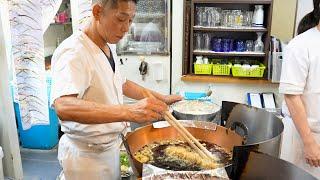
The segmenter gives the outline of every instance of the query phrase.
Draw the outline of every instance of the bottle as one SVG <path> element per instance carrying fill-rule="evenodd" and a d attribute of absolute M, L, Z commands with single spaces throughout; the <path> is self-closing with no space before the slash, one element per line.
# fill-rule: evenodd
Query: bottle
<path fill-rule="evenodd" d="M 263 27 L 264 21 L 264 14 L 263 5 L 257 5 L 256 4 L 254 13 L 253 18 L 253 26 L 259 27 Z"/>
<path fill-rule="evenodd" d="M 196 56 L 196 64 L 203 64 L 203 56 Z"/>
<path fill-rule="evenodd" d="M 256 39 L 254 48 L 255 52 L 263 52 L 264 50 L 264 45 L 262 39 L 262 37 L 263 33 L 259 32 L 257 34 L 257 41 Z"/>

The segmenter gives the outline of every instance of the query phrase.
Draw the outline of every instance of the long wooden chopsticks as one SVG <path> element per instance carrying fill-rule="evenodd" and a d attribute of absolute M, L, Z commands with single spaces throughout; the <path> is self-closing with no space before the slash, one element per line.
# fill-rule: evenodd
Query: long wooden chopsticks
<path fill-rule="evenodd" d="M 175 128 L 178 132 L 187 142 L 202 158 L 210 159 L 211 160 L 215 160 L 214 156 L 192 135 L 186 128 L 182 126 L 176 118 L 168 111 L 166 111 L 164 117 L 164 118 L 171 126 Z M 152 98 L 156 98 L 148 90 L 144 90 L 144 96 L 147 97 Z"/>

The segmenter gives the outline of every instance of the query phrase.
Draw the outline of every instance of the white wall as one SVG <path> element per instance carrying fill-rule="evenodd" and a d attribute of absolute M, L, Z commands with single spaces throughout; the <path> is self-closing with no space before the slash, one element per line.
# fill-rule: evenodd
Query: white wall
<path fill-rule="evenodd" d="M 207 89 L 208 83 L 185 83 L 180 80 L 182 74 L 183 44 L 183 7 L 183 0 L 173 0 L 172 21 L 172 58 L 173 64 L 172 71 L 172 87 L 174 91 L 177 86 L 182 84 L 185 91 L 196 91 L 203 90 Z M 247 92 L 274 92 L 278 98 L 278 105 L 282 100 L 281 96 L 278 96 L 278 86 L 269 84 L 264 85 L 236 84 L 214 84 L 214 98 L 219 102 L 223 100 L 226 100 L 238 102 L 245 103 L 246 101 L 245 97 Z"/>
<path fill-rule="evenodd" d="M 313 6 L 313 0 L 298 0 L 297 10 L 296 21 L 296 28 L 295 26 L 296 32 L 299 24 L 299 23 L 304 16 L 312 11 L 313 11 L 314 7 Z"/>
<path fill-rule="evenodd" d="M 294 35 L 295 29 L 295 18 L 296 12 L 297 0 L 275 0 L 273 1 L 272 22 L 271 35 L 276 37 L 286 42 L 290 41 Z M 286 18 L 286 17 L 290 17 L 291 18 Z"/>
<path fill-rule="evenodd" d="M 149 70 L 148 69 L 149 73 L 146 76 L 144 81 L 142 80 L 142 76 L 140 75 L 139 68 L 141 61 L 138 56 L 119 56 L 118 59 L 122 58 L 124 65 L 120 65 L 120 69 L 123 75 L 129 80 L 133 81 L 138 84 L 164 94 L 169 94 L 170 90 L 170 56 L 145 56 L 145 59 L 148 64 Z M 154 78 L 153 73 L 159 71 L 159 66 L 155 67 L 154 63 L 162 63 L 163 79 L 164 80 L 158 81 L 154 80 Z"/>
<path fill-rule="evenodd" d="M 72 28 L 71 24 L 69 25 L 50 25 L 44 34 L 44 39 L 45 53 L 45 57 L 49 55 L 52 55 L 54 51 L 56 48 L 57 42 L 57 38 L 60 38 L 60 43 L 71 34 L 72 34 Z"/>

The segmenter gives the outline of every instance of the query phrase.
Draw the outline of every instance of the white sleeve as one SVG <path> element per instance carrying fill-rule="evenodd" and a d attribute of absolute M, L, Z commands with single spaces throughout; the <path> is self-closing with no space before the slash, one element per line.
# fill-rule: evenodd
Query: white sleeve
<path fill-rule="evenodd" d="M 53 101 L 62 96 L 76 94 L 78 98 L 82 98 L 85 92 L 89 86 L 91 77 L 89 67 L 84 63 L 85 61 L 84 56 L 79 52 L 72 52 L 72 50 L 67 50 L 61 54 L 53 57 L 52 76 L 51 99 L 50 104 L 52 107 Z"/>
<path fill-rule="evenodd" d="M 125 84 L 127 80 L 126 76 L 125 76 L 121 74 L 122 85 L 124 85 Z"/>
<path fill-rule="evenodd" d="M 286 49 L 284 55 L 284 60 L 282 66 L 282 70 L 280 83 L 279 92 L 283 94 L 291 94 L 296 95 L 303 94 L 308 76 L 309 66 L 308 52 L 307 47 L 304 47 L 296 42 L 295 44 L 289 44 Z"/>

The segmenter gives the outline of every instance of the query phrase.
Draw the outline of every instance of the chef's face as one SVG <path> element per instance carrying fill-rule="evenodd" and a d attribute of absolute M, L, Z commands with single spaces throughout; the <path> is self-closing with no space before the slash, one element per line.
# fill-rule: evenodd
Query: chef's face
<path fill-rule="evenodd" d="M 105 41 L 109 43 L 114 44 L 118 43 L 129 30 L 136 12 L 136 4 L 132 1 L 122 1 L 120 0 L 115 7 L 111 7 L 113 6 L 107 4 L 105 7 L 100 6 L 102 5 L 96 4 L 93 8 L 93 14 L 95 19 L 96 25 L 97 30 L 101 38 Z"/>

